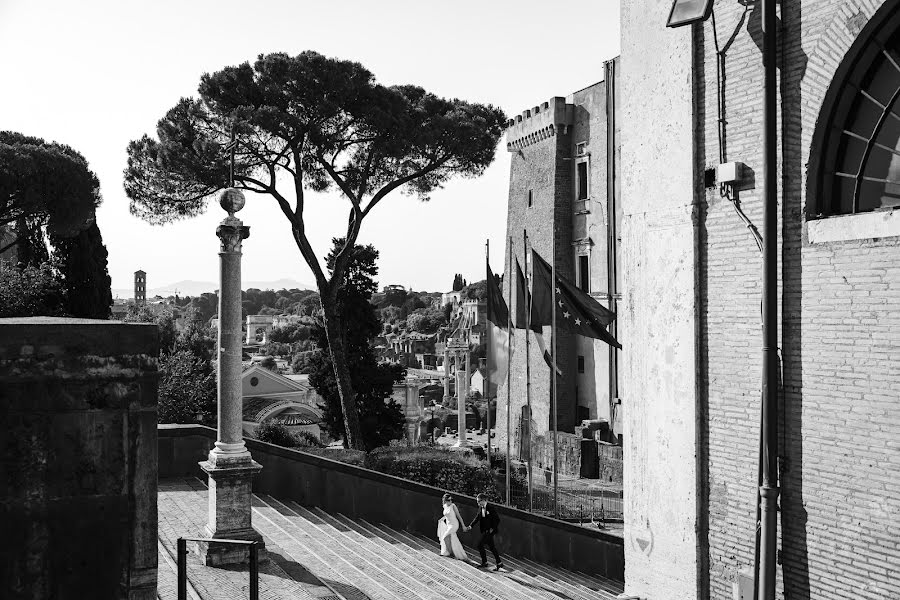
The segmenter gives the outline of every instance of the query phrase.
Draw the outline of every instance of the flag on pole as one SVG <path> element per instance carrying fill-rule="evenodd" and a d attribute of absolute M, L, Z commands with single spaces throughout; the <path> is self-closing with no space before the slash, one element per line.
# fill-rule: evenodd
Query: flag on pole
<path fill-rule="evenodd" d="M 515 291 L 514 295 L 515 299 L 514 315 L 513 322 L 515 328 L 520 329 L 527 329 L 528 307 L 527 295 L 528 291 L 526 280 L 518 260 L 516 258 L 516 277 L 514 282 Z"/>
<path fill-rule="evenodd" d="M 616 318 L 615 314 L 562 276 L 557 275 L 555 284 L 556 288 L 556 305 L 557 327 L 579 335 L 602 340 L 611 346 L 621 349 L 621 345 L 605 328 Z M 551 266 L 532 248 L 533 277 L 531 321 L 532 330 L 541 331 L 543 326 L 551 324 L 552 312 Z"/>
<path fill-rule="evenodd" d="M 511 332 L 508 327 L 509 311 L 489 265 L 487 265 L 487 315 L 488 327 L 487 362 L 488 368 L 490 397 L 495 397 L 497 388 L 505 378 L 508 370 L 511 352 Z"/>
<path fill-rule="evenodd" d="M 517 258 L 516 263 L 516 279 L 515 283 L 516 291 L 516 298 L 514 328 L 527 329 L 528 325 L 527 319 L 528 315 L 528 297 L 529 293 L 525 277 Z M 543 334 L 542 325 L 536 328 L 532 327 L 540 351 L 548 367 L 554 369 L 554 363 L 543 339 Z M 555 369 L 557 374 L 561 376 L 562 373 L 558 366 Z"/>

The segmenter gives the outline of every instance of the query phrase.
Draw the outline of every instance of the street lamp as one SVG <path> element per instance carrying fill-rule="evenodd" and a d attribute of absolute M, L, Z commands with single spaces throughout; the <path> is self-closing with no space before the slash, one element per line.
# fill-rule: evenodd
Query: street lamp
<path fill-rule="evenodd" d="M 713 0 L 674 0 L 668 19 L 666 26 L 673 28 L 684 26 L 697 22 L 705 21 L 711 14 L 713 4 Z"/>

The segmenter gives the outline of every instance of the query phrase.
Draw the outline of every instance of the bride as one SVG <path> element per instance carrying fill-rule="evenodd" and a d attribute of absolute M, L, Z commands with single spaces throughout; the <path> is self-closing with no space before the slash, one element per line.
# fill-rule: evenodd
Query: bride
<path fill-rule="evenodd" d="M 443 505 L 443 517 L 438 520 L 438 524 L 437 535 L 440 542 L 440 552 L 441 556 L 446 556 L 462 560 L 468 560 L 467 555 L 457 535 L 458 530 L 468 531 L 469 528 L 464 525 L 461 517 L 457 508 L 449 494 L 444 494 L 442 501 Z"/>

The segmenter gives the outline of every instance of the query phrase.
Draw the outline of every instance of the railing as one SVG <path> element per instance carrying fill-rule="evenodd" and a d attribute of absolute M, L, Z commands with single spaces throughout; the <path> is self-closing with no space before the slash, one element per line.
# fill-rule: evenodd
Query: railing
<path fill-rule="evenodd" d="M 177 600 L 187 600 L 187 541 L 211 543 L 210 542 L 241 545 L 249 545 L 249 600 L 259 600 L 258 542 L 254 541 L 210 538 L 192 538 L 178 537 L 177 542 Z"/>
<path fill-rule="evenodd" d="M 554 508 L 554 494 L 551 470 L 535 468 L 533 472 L 533 492 L 531 512 L 580 524 L 595 526 L 600 529 L 606 529 L 606 523 L 622 522 L 623 516 L 623 500 L 621 490 L 613 486 L 606 486 L 594 480 L 561 475 L 558 482 L 557 504 Z M 529 510 L 527 482 L 527 469 L 520 469 L 517 476 L 511 479 L 510 500 L 513 506 L 522 510 Z"/>

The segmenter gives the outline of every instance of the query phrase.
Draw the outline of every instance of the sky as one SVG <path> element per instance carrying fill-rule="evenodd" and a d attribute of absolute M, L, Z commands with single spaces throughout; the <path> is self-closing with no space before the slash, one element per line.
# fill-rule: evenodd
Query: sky
<path fill-rule="evenodd" d="M 149 290 L 183 280 L 217 281 L 218 243 L 214 228 L 226 215 L 214 201 L 202 217 L 154 227 L 130 215 L 122 180 L 128 142 L 146 133 L 155 136 L 156 122 L 182 97 L 195 95 L 202 74 L 254 59 L 261 53 L 316 51 L 324 55 L 361 62 L 383 85 L 414 83 L 438 95 L 492 104 L 513 116 L 554 96 L 564 96 L 603 79 L 603 62 L 619 53 L 619 2 L 615 0 L 572 0 L 562 3 L 526 0 L 456 0 L 449 2 L 398 0 L 263 0 L 252 2 L 191 0 L 115 1 L 0 0 L 0 128 L 70 145 L 84 155 L 101 182 L 102 203 L 96 215 L 108 253 L 113 289 L 131 289 L 134 270 L 145 270 Z M 490 239 L 493 270 L 502 271 L 510 158 L 501 139 L 495 161 L 479 179 L 452 179 L 426 203 L 394 191 L 364 221 L 359 241 L 373 244 L 380 252 L 378 282 L 431 291 L 447 291 L 457 271 L 470 281 L 484 278 L 485 240 Z M 251 230 L 243 246 L 243 281 L 267 281 L 288 278 L 313 285 L 314 279 L 293 242 L 289 226 L 270 197 L 248 194 L 247 205 L 238 215 Z M 323 194 L 310 200 L 306 220 L 313 248 L 323 257 L 346 220 L 349 204 L 337 194 Z"/>

